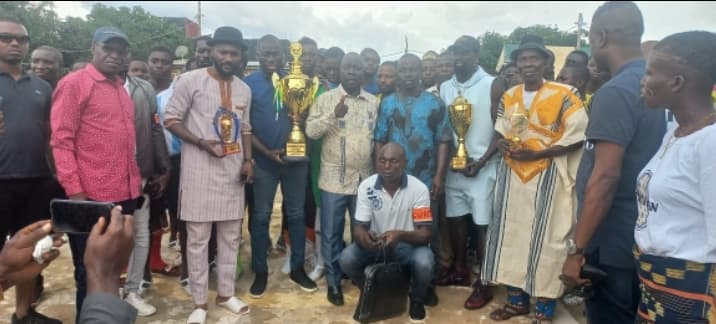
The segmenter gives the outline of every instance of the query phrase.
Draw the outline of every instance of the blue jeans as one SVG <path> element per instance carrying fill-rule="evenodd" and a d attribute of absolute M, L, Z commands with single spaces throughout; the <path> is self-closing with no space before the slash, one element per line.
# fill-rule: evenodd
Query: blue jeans
<path fill-rule="evenodd" d="M 84 257 L 89 236 L 89 234 L 83 234 L 68 234 L 71 252 L 75 269 L 74 272 L 74 277 L 76 284 L 76 319 L 75 323 L 79 323 L 79 319 L 83 302 L 86 296 L 86 269 L 84 263 Z M 115 205 L 121 206 L 124 214 L 133 215 L 137 208 L 138 200 L 136 199 L 131 199 L 120 202 L 115 202 Z"/>
<path fill-rule="evenodd" d="M 388 252 L 385 261 L 390 262 L 397 262 L 409 268 L 411 275 L 411 287 L 410 296 L 413 301 L 417 302 L 424 303 L 429 288 L 432 280 L 435 261 L 432 250 L 427 246 L 414 246 L 410 244 L 399 242 L 393 250 Z M 355 243 L 351 243 L 341 254 L 339 262 L 341 268 L 349 277 L 360 285 L 362 285 L 365 279 L 364 270 L 368 265 L 377 262 L 383 261 L 382 252 L 366 250 Z"/>
<path fill-rule="evenodd" d="M 634 323 L 637 318 L 637 311 L 641 295 L 637 270 L 633 267 L 627 267 L 621 268 L 599 264 L 598 251 L 591 255 L 587 255 L 587 263 L 593 265 L 606 272 L 607 276 L 601 281 L 592 286 L 593 295 L 586 300 L 586 306 L 588 323 Z"/>
<path fill-rule="evenodd" d="M 302 269 L 304 264 L 305 244 L 306 237 L 304 208 L 305 200 L 305 190 L 307 179 L 308 163 L 290 163 L 277 169 L 265 169 L 257 165 L 254 169 L 254 182 L 253 186 L 254 206 L 250 228 L 252 255 L 252 268 L 255 273 L 268 273 L 267 258 L 267 251 L 270 243 L 269 230 L 270 219 L 273 209 L 273 204 L 278 184 L 282 185 L 283 198 L 286 209 L 286 220 L 288 225 L 291 253 L 291 258 L 290 262 L 292 271 Z"/>
<path fill-rule="evenodd" d="M 74 277 L 76 284 L 76 318 L 75 323 L 79 323 L 79 318 L 82 305 L 86 296 L 86 271 L 84 263 L 84 256 L 86 248 L 87 240 L 89 236 L 88 234 L 68 234 L 70 247 L 74 266 Z"/>
<path fill-rule="evenodd" d="M 331 193 L 321 190 L 320 230 L 322 255 L 324 260 L 326 272 L 326 278 L 328 286 L 339 286 L 342 275 L 338 261 L 344 246 L 343 236 L 345 225 L 345 212 L 348 211 L 350 215 L 351 227 L 352 231 L 353 220 L 355 215 L 357 196 Z"/>

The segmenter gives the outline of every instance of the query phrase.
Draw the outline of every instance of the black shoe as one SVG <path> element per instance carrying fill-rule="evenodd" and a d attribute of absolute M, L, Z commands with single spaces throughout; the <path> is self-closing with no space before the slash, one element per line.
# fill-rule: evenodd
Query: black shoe
<path fill-rule="evenodd" d="M 32 308 L 30 308 L 27 315 L 23 319 L 18 319 L 15 314 L 12 315 L 11 324 L 63 324 L 60 320 L 48 317 L 39 313 Z"/>
<path fill-rule="evenodd" d="M 327 298 L 330 303 L 336 306 L 340 306 L 344 305 L 344 300 L 342 290 L 340 286 L 328 286 L 327 289 Z"/>
<path fill-rule="evenodd" d="M 439 302 L 439 300 L 434 287 L 430 287 L 425 298 L 425 305 L 431 307 L 437 306 Z"/>
<path fill-rule="evenodd" d="M 267 284 L 267 280 L 268 274 L 266 273 L 258 273 L 258 271 L 255 275 L 255 279 L 250 288 L 250 297 L 257 299 L 262 297 L 266 289 Z"/>
<path fill-rule="evenodd" d="M 426 313 L 425 308 L 423 303 L 416 302 L 412 300 L 410 301 L 409 316 L 411 323 L 423 323 L 426 317 Z"/>
<path fill-rule="evenodd" d="M 297 270 L 291 271 L 290 276 L 291 281 L 295 283 L 303 290 L 307 292 L 314 292 L 318 290 L 317 284 L 308 277 L 303 269 L 299 269 Z"/>

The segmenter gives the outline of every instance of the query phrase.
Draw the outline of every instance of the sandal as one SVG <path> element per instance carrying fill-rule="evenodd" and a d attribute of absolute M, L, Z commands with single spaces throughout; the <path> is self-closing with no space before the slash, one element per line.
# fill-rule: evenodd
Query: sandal
<path fill-rule="evenodd" d="M 224 302 L 217 303 L 217 305 L 226 309 L 233 313 L 240 315 L 248 314 L 250 310 L 248 304 L 244 303 L 244 302 L 237 298 L 233 296 Z"/>
<path fill-rule="evenodd" d="M 195 308 L 190 315 L 187 320 L 187 324 L 205 324 L 206 322 L 207 314 L 207 310 L 205 310 L 201 308 Z"/>
<path fill-rule="evenodd" d="M 532 324 L 552 323 L 556 305 L 556 301 L 553 299 L 547 299 L 539 298 L 535 306 L 535 313 L 533 321 L 532 319 Z"/>
<path fill-rule="evenodd" d="M 552 321 L 553 319 L 543 315 L 544 314 L 536 313 L 535 312 L 535 317 L 532 321 L 531 323 L 534 324 L 539 324 L 552 323 Z"/>
<path fill-rule="evenodd" d="M 504 304 L 502 307 L 490 313 L 489 317 L 494 321 L 503 321 L 511 319 L 512 317 L 524 315 L 529 314 L 530 311 L 528 306 L 519 306 L 508 304 Z"/>

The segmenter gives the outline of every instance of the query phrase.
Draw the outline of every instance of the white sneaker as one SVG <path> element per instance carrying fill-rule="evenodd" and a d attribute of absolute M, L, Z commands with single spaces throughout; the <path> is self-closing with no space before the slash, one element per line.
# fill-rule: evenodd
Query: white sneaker
<path fill-rule="evenodd" d="M 180 280 L 180 284 L 181 286 L 187 294 L 191 296 L 192 295 L 190 286 L 189 279 L 187 278 Z"/>
<path fill-rule="evenodd" d="M 153 306 L 147 303 L 140 297 L 135 293 L 130 293 L 126 296 L 125 301 L 132 306 L 138 311 L 138 316 L 144 317 L 152 315 L 156 312 L 156 308 Z"/>
<path fill-rule="evenodd" d="M 314 267 L 314 268 L 308 276 L 309 276 L 309 278 L 315 282 L 316 281 L 322 277 L 323 277 L 324 273 L 325 270 L 323 266 L 317 265 L 319 266 Z"/>
<path fill-rule="evenodd" d="M 291 270 L 291 266 L 290 262 L 291 256 L 290 250 L 287 250 L 285 260 L 283 265 L 281 269 L 281 272 L 284 274 L 289 274 Z"/>
<path fill-rule="evenodd" d="M 137 294 L 140 296 L 144 296 L 147 291 L 151 288 L 152 282 L 143 280 L 141 280 L 140 285 L 138 289 Z"/>

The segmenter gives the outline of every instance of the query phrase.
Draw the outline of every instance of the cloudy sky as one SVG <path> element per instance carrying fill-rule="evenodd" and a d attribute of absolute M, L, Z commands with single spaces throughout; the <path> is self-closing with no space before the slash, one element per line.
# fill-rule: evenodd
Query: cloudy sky
<path fill-rule="evenodd" d="M 538 24 L 555 25 L 560 29 L 574 31 L 578 15 L 582 13 L 587 23 L 601 2 L 431 2 L 412 3 L 408 2 L 260 2 L 238 2 L 202 2 L 202 32 L 206 34 L 223 25 L 230 25 L 239 28 L 246 38 L 257 38 L 269 32 L 281 38 L 296 40 L 305 35 L 316 39 L 320 47 L 338 46 L 349 51 L 358 51 L 367 46 L 373 47 L 385 58 L 396 58 L 404 49 L 407 36 L 410 50 L 420 53 L 431 49 L 440 51 L 461 35 L 466 34 L 475 36 L 487 31 L 509 34 L 516 27 Z M 675 32 L 698 29 L 716 31 L 716 1 L 708 2 L 637 2 L 645 18 L 645 39 L 660 39 Z M 177 2 L 111 2 L 106 5 L 119 6 L 141 6 L 156 16 L 186 17 L 196 20 L 197 10 L 197 1 Z M 94 2 L 64 1 L 55 3 L 56 9 L 61 16 L 85 17 Z"/>

